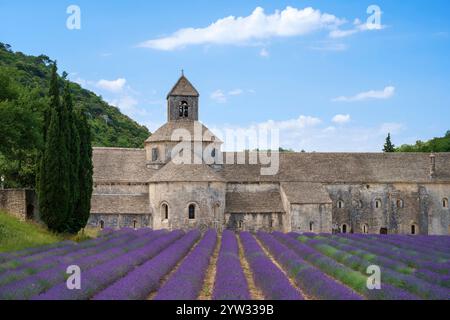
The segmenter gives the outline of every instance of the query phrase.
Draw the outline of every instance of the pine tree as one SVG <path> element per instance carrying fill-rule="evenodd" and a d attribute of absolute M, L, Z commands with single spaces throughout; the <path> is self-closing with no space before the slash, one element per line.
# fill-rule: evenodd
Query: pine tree
<path fill-rule="evenodd" d="M 80 143 L 79 153 L 80 155 L 78 176 L 79 188 L 79 196 L 78 201 L 75 207 L 75 214 L 77 223 L 77 231 L 85 227 L 90 214 L 91 204 L 91 197 L 93 189 L 93 173 L 92 154 L 91 137 L 90 128 L 84 111 L 80 110 L 76 115 L 77 125 Z"/>
<path fill-rule="evenodd" d="M 394 152 L 395 152 L 395 146 L 392 144 L 391 139 L 390 133 L 388 133 L 388 135 L 386 139 L 386 141 L 384 145 L 383 152 L 387 153 Z"/>
<path fill-rule="evenodd" d="M 38 195 L 41 219 L 46 223 L 50 230 L 61 232 L 66 232 L 68 229 L 68 221 L 70 210 L 70 165 L 68 148 L 67 129 L 67 115 L 62 108 L 59 96 L 59 90 L 57 81 L 56 66 L 55 64 L 52 69 L 52 73 L 50 91 L 49 120 L 47 128 L 44 128 L 46 137 L 44 149 L 40 158 L 40 166 L 38 182 Z"/>

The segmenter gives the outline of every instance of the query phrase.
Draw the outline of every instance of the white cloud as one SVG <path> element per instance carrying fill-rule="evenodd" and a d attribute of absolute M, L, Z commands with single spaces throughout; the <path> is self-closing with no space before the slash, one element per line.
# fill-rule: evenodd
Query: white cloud
<path fill-rule="evenodd" d="M 126 83 L 126 79 L 122 78 L 119 78 L 115 80 L 106 80 L 102 79 L 97 82 L 96 85 L 98 87 L 105 90 L 113 92 L 117 92 L 121 91 Z"/>
<path fill-rule="evenodd" d="M 211 99 L 212 99 L 219 103 L 225 103 L 227 101 L 227 97 L 225 95 L 222 90 L 219 89 L 210 94 Z"/>
<path fill-rule="evenodd" d="M 331 14 L 323 13 L 319 10 L 308 7 L 303 9 L 299 9 L 289 6 L 281 11 L 277 10 L 272 14 L 265 14 L 264 9 L 260 7 L 255 8 L 253 12 L 248 16 L 242 17 L 229 16 L 218 20 L 206 27 L 202 28 L 187 28 L 181 29 L 166 37 L 148 40 L 139 44 L 139 46 L 159 50 L 173 50 L 191 45 L 212 44 L 240 44 L 277 37 L 288 37 L 306 35 L 321 30 L 333 30 L 346 21 Z"/>
<path fill-rule="evenodd" d="M 268 50 L 264 48 L 263 47 L 260 51 L 259 55 L 262 57 L 269 57 L 270 54 Z"/>
<path fill-rule="evenodd" d="M 134 98 L 132 96 L 126 95 L 124 96 L 117 98 L 119 99 L 114 99 L 109 102 L 110 104 L 120 108 L 122 111 L 133 110 L 133 109 L 138 103 L 138 101 Z"/>
<path fill-rule="evenodd" d="M 342 114 L 337 114 L 332 118 L 332 122 L 339 124 L 344 124 L 350 121 L 351 118 L 349 114 L 344 115 Z"/>
<path fill-rule="evenodd" d="M 359 93 L 353 96 L 348 97 L 346 96 L 342 96 L 332 99 L 332 101 L 339 102 L 352 102 L 368 100 L 373 99 L 388 99 L 394 96 L 395 92 L 395 87 L 391 86 L 387 86 L 389 87 L 386 87 L 382 90 L 376 91 L 378 90 L 372 90 L 365 92 Z"/>
<path fill-rule="evenodd" d="M 241 89 L 235 89 L 230 91 L 229 90 L 228 95 L 234 96 L 243 94 L 243 90 Z"/>
<path fill-rule="evenodd" d="M 379 30 L 383 30 L 386 26 L 379 24 L 379 25 L 371 23 L 370 24 L 366 23 L 362 23 L 360 19 L 355 19 L 353 23 L 353 25 L 354 25 L 352 29 L 342 30 L 338 28 L 337 28 L 329 33 L 329 37 L 334 38 L 342 38 L 347 37 L 360 32 Z"/>
<path fill-rule="evenodd" d="M 239 88 L 238 88 L 225 92 L 223 90 L 219 89 L 211 93 L 210 98 L 215 101 L 219 103 L 225 103 L 227 102 L 229 97 L 236 96 L 238 96 L 244 94 L 244 90 Z M 250 90 L 247 91 L 254 94 L 254 91 Z"/>
<path fill-rule="evenodd" d="M 399 138 L 399 134 L 404 131 L 405 125 L 398 123 L 382 123 L 373 127 L 365 126 L 327 126 L 321 119 L 310 116 L 302 115 L 295 119 L 291 119 L 280 121 L 275 121 L 271 120 L 259 123 L 250 124 L 247 126 L 235 126 L 227 125 L 215 127 L 211 126 L 211 130 L 224 142 L 224 150 L 229 151 L 235 151 L 236 146 L 233 143 L 226 140 L 226 134 L 227 130 L 234 130 L 245 133 L 276 129 L 279 133 L 279 143 L 274 143 L 285 148 L 291 148 L 298 151 L 303 149 L 309 152 L 313 151 L 322 152 L 381 152 L 387 133 L 395 134 L 395 140 L 398 145 L 407 141 L 403 139 Z M 255 148 L 259 145 L 253 145 L 249 148 Z"/>

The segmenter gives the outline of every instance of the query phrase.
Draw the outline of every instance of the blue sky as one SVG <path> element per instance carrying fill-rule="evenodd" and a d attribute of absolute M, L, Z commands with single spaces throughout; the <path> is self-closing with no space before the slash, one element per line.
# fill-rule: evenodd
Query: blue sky
<path fill-rule="evenodd" d="M 178 77 L 182 68 L 200 93 L 200 120 L 212 129 L 269 127 L 280 130 L 281 145 L 297 150 L 318 151 L 380 151 L 387 132 L 391 132 L 396 145 L 442 136 L 449 129 L 450 107 L 450 3 L 445 0 L 419 1 L 374 0 L 306 1 L 106 1 L 0 1 L 0 41 L 10 44 L 14 50 L 36 55 L 43 54 L 58 60 L 59 70 L 68 72 L 72 80 L 95 92 L 153 131 L 166 121 L 165 96 Z M 374 3 L 382 10 L 381 23 L 375 30 L 366 30 L 367 8 Z M 81 29 L 70 30 L 66 26 L 68 5 L 77 5 L 81 11 Z"/>

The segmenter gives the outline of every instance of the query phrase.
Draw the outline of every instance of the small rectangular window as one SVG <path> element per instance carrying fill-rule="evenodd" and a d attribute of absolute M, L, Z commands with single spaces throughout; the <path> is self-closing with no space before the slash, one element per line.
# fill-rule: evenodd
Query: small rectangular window
<path fill-rule="evenodd" d="M 158 159 L 158 148 L 153 148 L 152 151 L 152 161 L 157 161 Z"/>

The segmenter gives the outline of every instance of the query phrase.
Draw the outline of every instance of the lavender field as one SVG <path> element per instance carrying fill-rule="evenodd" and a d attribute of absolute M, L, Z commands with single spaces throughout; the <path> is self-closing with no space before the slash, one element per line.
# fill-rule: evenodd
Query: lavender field
<path fill-rule="evenodd" d="M 11 253 L 0 254 L 0 299 L 41 300 L 68 299 L 119 300 L 130 299 L 177 300 L 184 299 L 243 300 L 256 299 L 279 300 L 358 300 L 371 299 L 380 300 L 420 299 L 450 300 L 450 237 L 444 236 L 359 235 L 353 234 L 332 235 L 324 234 L 270 233 L 260 232 L 255 235 L 247 232 L 236 233 L 225 231 L 219 235 L 213 229 L 203 233 L 197 230 L 187 232 L 179 230 L 174 231 L 142 229 L 122 229 L 118 231 L 104 230 L 98 238 L 79 243 L 63 242 Z M 65 272 L 70 265 L 77 265 L 81 271 L 81 289 L 69 289 L 65 280 L 70 276 Z M 381 289 L 367 289 L 367 267 L 377 265 L 381 272 Z"/>

